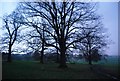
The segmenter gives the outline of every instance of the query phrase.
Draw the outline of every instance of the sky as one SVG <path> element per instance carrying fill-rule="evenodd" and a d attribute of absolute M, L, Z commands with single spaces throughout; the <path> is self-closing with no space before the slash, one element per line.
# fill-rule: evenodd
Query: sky
<path fill-rule="evenodd" d="M 103 23 L 105 28 L 107 28 L 107 31 L 106 32 L 109 37 L 110 41 L 111 40 L 113 41 L 109 44 L 109 48 L 106 49 L 106 53 L 109 55 L 118 55 L 118 3 L 116 2 L 100 2 L 98 6 L 98 10 L 97 13 L 102 16 L 103 19 L 102 20 Z M 1 18 L 4 14 L 9 14 L 16 8 L 17 4 L 17 2 L 7 2 L 6 0 L 2 2 L 2 0 L 0 2 L 0 28 L 1 28 L 2 23 Z M 2 32 L 1 33 L 2 29 L 0 29 L 0 36 L 1 36 Z"/>
<path fill-rule="evenodd" d="M 99 4 L 99 8 L 98 13 L 103 16 L 103 20 L 102 21 L 104 25 L 105 28 L 107 28 L 107 31 L 106 32 L 109 37 L 110 41 L 111 39 L 112 41 L 109 45 L 109 50 L 106 50 L 108 54 L 113 55 L 115 54 L 118 55 L 118 3 L 116 2 L 102 2 L 100 3 Z"/>

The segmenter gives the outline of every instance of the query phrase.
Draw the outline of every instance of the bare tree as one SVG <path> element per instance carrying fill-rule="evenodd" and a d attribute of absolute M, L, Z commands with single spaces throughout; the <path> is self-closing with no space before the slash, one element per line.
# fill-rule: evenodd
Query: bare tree
<path fill-rule="evenodd" d="M 78 42 L 87 37 L 85 35 L 84 38 L 81 34 L 81 29 L 83 26 L 83 22 L 87 21 L 90 22 L 92 20 L 98 20 L 99 18 L 100 17 L 96 15 L 95 12 L 93 3 L 74 2 L 73 2 L 24 2 L 20 4 L 21 6 L 21 12 L 24 12 L 24 16 L 25 15 L 30 18 L 34 17 L 39 18 L 37 17 L 44 19 L 45 23 L 41 23 L 43 24 L 47 25 L 46 26 L 45 32 L 50 35 L 51 41 L 44 41 L 44 42 L 46 46 L 50 46 L 54 47 L 59 50 L 60 54 L 60 65 L 59 67 L 63 68 L 67 67 L 66 62 L 66 50 L 73 46 L 75 42 Z M 41 27 L 38 25 L 34 25 L 34 27 Z M 58 45 L 55 44 L 57 43 Z"/>
<path fill-rule="evenodd" d="M 10 62 L 12 61 L 11 57 L 12 49 L 13 45 L 17 39 L 17 37 L 19 34 L 19 28 L 21 27 L 21 23 L 18 23 L 24 18 L 20 15 L 18 15 L 20 14 L 16 12 L 18 11 L 14 11 L 13 13 L 7 16 L 4 16 L 3 19 L 3 29 L 5 29 L 5 33 L 6 32 L 3 37 L 2 40 L 2 44 L 1 42 L 2 46 L 5 46 L 6 45 L 5 49 L 7 46 L 8 52 L 8 56 L 7 61 Z"/>
<path fill-rule="evenodd" d="M 27 44 L 30 46 L 27 46 L 31 48 L 35 51 L 38 51 L 39 49 L 40 54 L 40 58 L 39 56 L 40 60 L 40 61 L 43 65 L 44 61 L 44 50 L 46 49 L 44 41 L 46 40 L 47 34 L 45 34 L 45 28 L 46 28 L 45 24 L 42 23 L 42 25 L 37 18 L 35 17 L 36 18 L 32 17 L 30 20 L 28 16 L 28 18 L 26 17 L 24 22 L 21 23 L 24 25 L 29 27 L 27 29 L 31 30 L 27 32 L 23 37 L 23 39 L 27 41 Z M 43 18 L 41 22 L 44 22 Z M 37 19 L 37 21 L 35 20 Z"/>
<path fill-rule="evenodd" d="M 100 59 L 102 56 L 102 54 L 99 54 L 102 52 L 99 52 L 107 46 L 107 43 L 105 31 L 102 31 L 106 29 L 103 28 L 102 22 L 99 20 L 95 21 L 94 21 L 91 23 L 84 24 L 85 27 L 83 29 L 82 35 L 86 35 L 88 36 L 81 41 L 79 42 L 81 43 L 77 43 L 76 46 L 79 50 L 80 48 L 80 50 L 83 54 L 83 55 L 86 60 L 86 62 L 87 60 L 89 64 L 92 65 L 92 61 L 96 61 L 100 60 Z"/>

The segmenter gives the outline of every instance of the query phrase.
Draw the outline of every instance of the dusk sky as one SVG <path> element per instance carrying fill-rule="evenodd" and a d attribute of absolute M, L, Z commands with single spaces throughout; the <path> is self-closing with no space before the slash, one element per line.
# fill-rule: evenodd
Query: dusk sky
<path fill-rule="evenodd" d="M 118 55 L 118 3 L 116 2 L 100 2 L 99 4 L 97 13 L 102 16 L 103 19 L 102 20 L 103 23 L 105 28 L 107 28 L 107 31 L 106 32 L 109 37 L 110 40 L 112 40 L 111 44 L 110 44 L 108 49 L 107 47 L 106 53 L 109 55 Z M 2 22 L 1 18 L 5 13 L 10 14 L 15 8 L 17 4 L 17 2 L 2 2 L 2 0 L 1 0 L 0 5 L 0 37 L 2 33 L 1 25 L 2 27 Z"/>
<path fill-rule="evenodd" d="M 101 2 L 100 4 L 99 2 L 98 14 L 102 15 L 103 19 L 103 21 L 102 21 L 104 25 L 105 28 L 107 28 L 107 31 L 106 32 L 109 37 L 110 40 L 112 40 L 111 44 L 109 45 L 109 49 L 107 51 L 108 54 L 113 55 L 115 54 L 118 55 L 118 3 L 116 2 Z"/>

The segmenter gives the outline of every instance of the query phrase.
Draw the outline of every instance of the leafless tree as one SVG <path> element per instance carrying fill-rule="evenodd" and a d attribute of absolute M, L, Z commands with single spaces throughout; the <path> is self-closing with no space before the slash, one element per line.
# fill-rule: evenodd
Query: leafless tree
<path fill-rule="evenodd" d="M 45 33 L 49 34 L 51 40 L 44 41 L 44 43 L 46 46 L 50 46 L 54 47 L 59 50 L 60 54 L 60 65 L 59 67 L 63 68 L 67 67 L 66 62 L 66 50 L 70 49 L 68 48 L 73 48 L 73 47 L 75 43 L 80 41 L 87 37 L 87 35 L 85 36 L 81 35 L 81 28 L 85 27 L 83 25 L 83 24 L 89 22 L 93 21 L 94 20 L 98 20 L 99 18 L 99 16 L 95 14 L 95 10 L 94 7 L 95 7 L 94 3 L 74 2 L 23 2 L 20 4 L 21 12 L 23 12 L 25 16 L 29 18 L 29 19 L 33 17 L 39 18 L 40 19 L 35 21 L 41 21 L 42 18 L 45 21 L 38 24 L 42 24 L 46 25 L 45 32 Z M 32 25 L 37 28 L 42 28 L 38 25 Z M 58 45 L 55 44 L 57 43 Z"/>
<path fill-rule="evenodd" d="M 26 20 L 24 22 L 20 22 L 25 26 L 29 26 L 26 28 L 27 33 L 26 34 L 22 36 L 24 41 L 25 39 L 27 42 L 28 48 L 32 48 L 34 52 L 35 51 L 38 51 L 39 49 L 40 55 L 40 62 L 43 63 L 44 63 L 44 58 L 43 60 L 44 56 L 44 50 L 46 49 L 44 41 L 46 40 L 47 34 L 45 34 L 45 28 L 46 28 L 45 24 L 41 24 L 41 22 L 45 22 L 44 21 L 43 19 L 40 23 L 39 20 L 35 17 L 32 17 L 30 20 L 29 17 L 27 17 L 23 20 Z M 24 13 L 23 11 L 22 15 Z M 27 31 L 28 28 L 29 31 Z M 27 48 L 26 52 L 28 50 Z"/>
<path fill-rule="evenodd" d="M 20 14 L 16 12 L 18 11 L 15 11 L 11 14 L 3 17 L 3 29 L 5 30 L 4 35 L 1 39 L 1 43 L 2 41 L 1 46 L 3 46 L 4 47 L 5 45 L 5 49 L 7 46 L 8 52 L 8 56 L 7 61 L 10 62 L 12 61 L 11 55 L 12 51 L 12 48 L 14 44 L 17 39 L 17 36 L 19 36 L 19 31 L 20 33 L 19 28 L 21 27 L 21 23 L 18 23 L 24 18 L 20 15 L 18 15 Z"/>
<path fill-rule="evenodd" d="M 84 24 L 85 27 L 83 29 L 82 35 L 87 35 L 87 37 L 83 39 L 83 40 L 78 43 L 77 42 L 75 46 L 79 49 L 80 49 L 80 50 L 83 54 L 84 58 L 87 60 L 90 65 L 92 65 L 92 61 L 96 60 L 100 60 L 100 59 L 102 55 L 100 51 L 104 49 L 107 45 L 107 38 L 106 40 L 107 35 L 105 33 L 105 28 L 103 28 L 103 25 L 101 21 L 100 20 L 94 21 L 90 23 Z"/>

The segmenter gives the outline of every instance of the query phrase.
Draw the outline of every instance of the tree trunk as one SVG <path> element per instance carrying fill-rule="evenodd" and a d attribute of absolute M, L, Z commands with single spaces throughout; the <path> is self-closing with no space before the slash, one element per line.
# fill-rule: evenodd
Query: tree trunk
<path fill-rule="evenodd" d="M 42 63 L 44 63 L 43 58 L 43 52 L 41 51 L 40 63 L 44 64 Z"/>
<path fill-rule="evenodd" d="M 42 44 L 42 50 L 41 52 L 40 63 L 42 63 L 43 65 L 44 61 L 43 62 L 44 54 L 44 41 Z"/>
<path fill-rule="evenodd" d="M 90 60 L 89 59 L 89 64 L 92 65 L 92 61 Z"/>
<path fill-rule="evenodd" d="M 60 63 L 59 67 L 62 68 L 67 68 L 66 61 L 66 56 L 64 51 L 61 51 L 60 58 Z"/>
<path fill-rule="evenodd" d="M 9 49 L 7 62 L 12 62 L 11 53 L 11 45 L 9 45 Z"/>
<path fill-rule="evenodd" d="M 44 38 L 45 38 L 44 34 L 44 30 L 45 26 L 43 26 L 42 37 L 42 48 L 40 60 L 43 65 L 44 61 L 43 62 L 44 58 L 44 40 L 45 42 Z"/>
<path fill-rule="evenodd" d="M 59 68 L 67 68 L 66 61 L 65 48 L 65 43 L 61 43 L 60 48 L 60 63 Z"/>
<path fill-rule="evenodd" d="M 92 65 L 92 62 L 91 55 L 89 55 L 89 59 L 88 62 L 89 60 L 89 65 Z"/>

